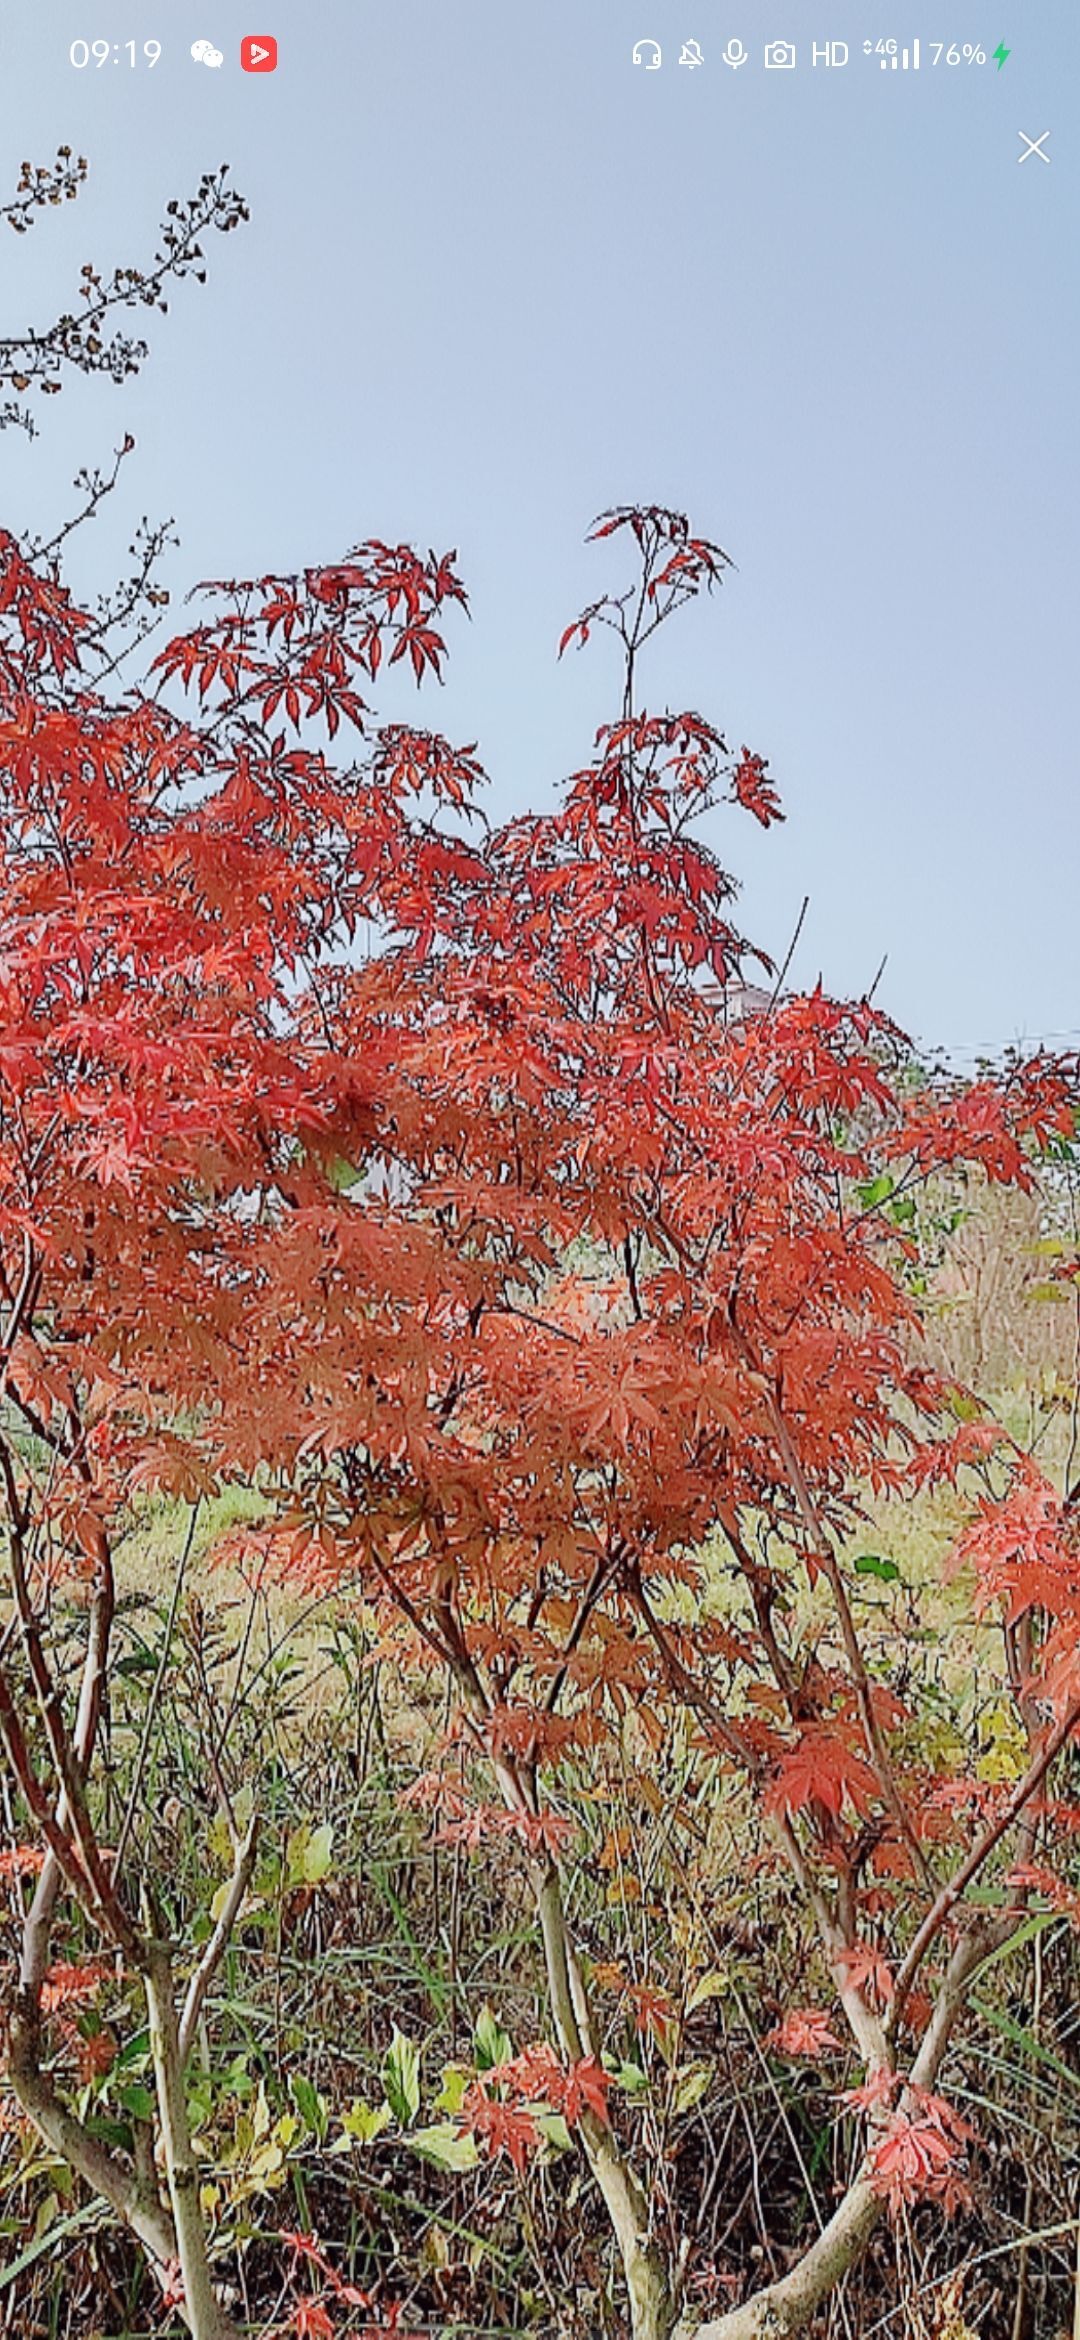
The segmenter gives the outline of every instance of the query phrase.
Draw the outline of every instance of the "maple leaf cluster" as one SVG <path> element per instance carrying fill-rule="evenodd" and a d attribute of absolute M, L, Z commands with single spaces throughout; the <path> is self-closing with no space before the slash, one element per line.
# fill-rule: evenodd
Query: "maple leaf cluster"
<path fill-rule="evenodd" d="M 587 2114 L 606 2126 L 610 2077 L 596 2058 L 590 2055 L 566 2065 L 549 2046 L 538 2044 L 482 2073 L 466 2090 L 458 2117 L 462 2132 L 483 2140 L 492 2156 L 505 2152 L 515 2169 L 521 2171 L 544 2134 L 539 2124 L 543 2114 L 560 2113 L 571 2128 L 578 2125 Z"/>
<path fill-rule="evenodd" d="M 938 2201 L 948 2216 L 969 2205 L 971 2197 L 966 2168 L 968 2149 L 975 2140 L 976 2131 L 944 2098 L 909 2084 L 905 2102 L 888 2113 L 871 2146 L 869 2156 L 869 2180 L 894 2212 L 923 2200 Z M 851 2092 L 851 2098 L 866 2101 L 867 2090 Z"/>
<path fill-rule="evenodd" d="M 768 2035 L 763 2043 L 777 2054 L 787 2057 L 804 2057 L 815 2059 L 841 2046 L 828 2011 L 821 2009 L 792 2009 Z"/>
<path fill-rule="evenodd" d="M 334 2340 L 334 2334 L 347 2330 L 356 2335 L 356 2340 L 388 2340 L 421 2340 L 421 2336 L 406 2330 L 400 2301 L 376 2303 L 370 2294 L 340 2274 L 314 2234 L 294 2230 L 281 2237 L 290 2254 L 290 2284 L 295 2294 L 286 2324 L 276 2328 L 294 2336 L 294 2340 Z M 336 2310 L 348 2311 L 347 2323 L 339 2322 Z M 300 2291 L 300 2280 L 304 2280 L 312 2287 Z M 356 2322 L 358 2312 L 365 2320 Z"/>
<path fill-rule="evenodd" d="M 1007 1475 L 1006 1491 L 979 1498 L 972 1521 L 958 1539 L 954 1557 L 955 1568 L 970 1566 L 974 1572 L 979 1608 L 1000 1611 L 1012 1625 L 1034 1611 L 1045 1621 L 1037 1677 L 1026 1685 L 1058 1713 L 1066 1712 L 1080 1690 L 1080 1520 L 1075 1505 L 1062 1496 L 1044 1472 L 1012 1442 L 1001 1439 L 996 1450 Z"/>

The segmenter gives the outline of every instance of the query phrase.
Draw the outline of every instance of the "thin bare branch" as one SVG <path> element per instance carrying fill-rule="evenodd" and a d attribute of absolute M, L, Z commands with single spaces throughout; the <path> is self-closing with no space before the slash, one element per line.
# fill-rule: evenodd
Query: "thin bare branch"
<path fill-rule="evenodd" d="M 250 1883 L 255 1864 L 259 1822 L 255 1815 L 235 1848 L 234 1864 L 224 1902 L 197 1968 L 190 1980 L 179 2025 L 179 2055 L 181 2072 L 186 2069 L 207 1995 L 225 1954 Z"/>

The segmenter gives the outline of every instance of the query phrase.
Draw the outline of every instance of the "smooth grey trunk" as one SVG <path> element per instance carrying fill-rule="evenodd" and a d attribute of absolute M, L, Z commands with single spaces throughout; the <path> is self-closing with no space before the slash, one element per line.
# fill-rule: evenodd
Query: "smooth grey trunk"
<path fill-rule="evenodd" d="M 720 2316 L 702 2321 L 685 2315 L 674 2329 L 670 2340 L 794 2340 L 849 2271 L 859 2263 L 886 2208 L 881 2196 L 870 2183 L 863 2167 L 818 2237 L 786 2275 Z M 909 2077 L 915 2090 L 928 2090 L 934 2085 L 973 1973 L 992 1949 L 1002 1946 L 1016 1928 L 1012 1920 L 975 1928 L 956 1943 Z"/>
<path fill-rule="evenodd" d="M 158 2196 L 156 2186 L 86 2130 L 83 2125 L 63 2104 L 39 2061 L 39 2026 L 36 2012 L 16 2010 L 6 2071 L 17 2101 L 51 2152 L 64 2162 L 111 2207 L 144 2247 L 159 2281 L 167 2281 L 166 2271 L 176 2258 L 176 2240 L 171 2221 Z"/>
<path fill-rule="evenodd" d="M 665 2253 L 649 2230 L 648 2200 L 608 2124 L 586 2109 L 579 2123 L 585 2154 L 604 2201 L 616 2239 L 629 2296 L 633 2340 L 670 2340 L 677 2316 Z M 568 1932 L 558 1872 L 552 1866 L 537 1875 L 535 1883 L 551 2007 L 563 2052 L 573 2061 L 595 2053 L 585 1990 Z"/>
<path fill-rule="evenodd" d="M 881 2198 L 864 2179 L 853 2184 L 820 2235 L 786 2276 L 717 2318 L 701 2323 L 688 2319 L 679 2324 L 673 2340 L 790 2340 L 805 2329 L 814 2313 L 863 2254 L 885 2207 Z"/>
<path fill-rule="evenodd" d="M 199 2197 L 199 2180 L 187 2116 L 171 1956 L 166 1945 L 156 1939 L 149 1945 L 143 1975 L 148 2011 L 161 2139 L 183 2288 L 185 2320 L 194 2340 L 238 2340 L 236 2329 L 217 2299 L 210 2272 L 204 2223 Z"/>

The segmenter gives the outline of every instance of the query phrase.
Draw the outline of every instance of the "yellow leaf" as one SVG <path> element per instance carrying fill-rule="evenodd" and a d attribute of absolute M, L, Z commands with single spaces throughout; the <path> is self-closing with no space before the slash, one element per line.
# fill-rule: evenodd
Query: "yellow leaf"
<path fill-rule="evenodd" d="M 685 2068 L 678 2076 L 674 2096 L 674 2112 L 680 2116 L 691 2110 L 702 2098 L 709 2086 L 711 2077 L 711 2067 L 704 2063 L 695 2063 Z"/>
<path fill-rule="evenodd" d="M 693 2013 L 700 2006 L 727 1994 L 729 1987 L 728 1978 L 718 1970 L 713 1970 L 700 1977 L 694 1985 L 688 1997 L 686 2008 L 687 2014 Z"/>
<path fill-rule="evenodd" d="M 342 2128 L 349 2138 L 360 2144 L 370 2143 L 389 2125 L 391 2118 L 389 2106 L 384 2101 L 375 2109 L 357 2099 L 342 2116 Z"/>
<path fill-rule="evenodd" d="M 477 2167 L 479 2156 L 475 2140 L 471 2135 L 459 2129 L 455 2122 L 447 2121 L 414 2131 L 409 2140 L 412 2147 L 423 2157 L 442 2167 L 461 2172 Z"/>
<path fill-rule="evenodd" d="M 469 2083 L 469 2073 L 465 2067 L 449 2063 L 443 2068 L 441 2088 L 434 2100 L 433 2109 L 455 2116 L 460 2111 Z"/>
<path fill-rule="evenodd" d="M 312 1887 L 323 1881 L 329 1872 L 331 1864 L 333 1840 L 333 1829 L 331 1824 L 325 1823 L 312 1832 L 306 1846 L 303 1859 L 303 1881 Z"/>

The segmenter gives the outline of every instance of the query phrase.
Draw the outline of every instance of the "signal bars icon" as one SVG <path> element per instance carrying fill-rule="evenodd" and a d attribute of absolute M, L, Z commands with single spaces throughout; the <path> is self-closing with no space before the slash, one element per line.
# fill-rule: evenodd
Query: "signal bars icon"
<path fill-rule="evenodd" d="M 880 70 L 890 69 L 895 70 L 899 67 L 904 70 L 912 69 L 916 71 L 920 69 L 920 41 L 915 37 L 910 50 L 905 46 L 898 55 L 895 51 L 890 55 L 882 56 L 880 60 Z"/>

